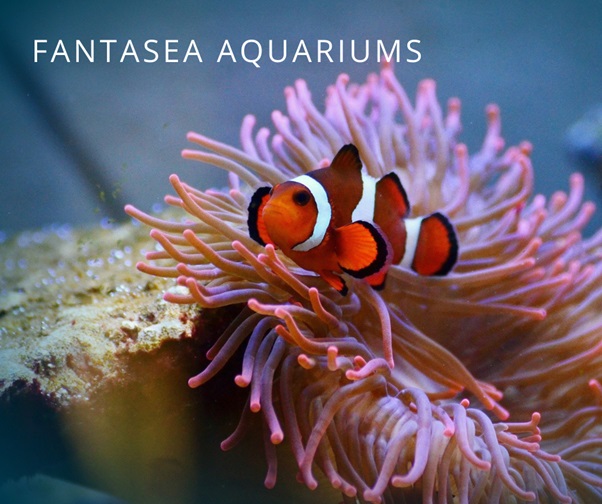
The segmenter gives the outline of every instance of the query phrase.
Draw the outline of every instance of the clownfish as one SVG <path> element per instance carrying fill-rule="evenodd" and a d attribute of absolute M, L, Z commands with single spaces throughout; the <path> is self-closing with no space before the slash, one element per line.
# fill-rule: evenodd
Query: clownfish
<path fill-rule="evenodd" d="M 459 250 L 454 228 L 445 216 L 437 212 L 425 217 L 408 218 L 410 207 L 407 195 L 397 175 L 393 171 L 377 180 L 363 171 L 358 149 L 351 143 L 340 148 L 329 167 L 317 169 L 272 187 L 260 187 L 252 196 L 248 209 L 248 225 L 250 237 L 262 245 L 272 244 L 302 268 L 318 273 L 323 279 L 343 295 L 347 293 L 345 282 L 339 275 L 344 272 L 356 278 L 363 278 L 376 289 L 383 288 L 388 269 L 393 263 L 409 268 L 422 275 L 446 275 L 456 263 Z"/>

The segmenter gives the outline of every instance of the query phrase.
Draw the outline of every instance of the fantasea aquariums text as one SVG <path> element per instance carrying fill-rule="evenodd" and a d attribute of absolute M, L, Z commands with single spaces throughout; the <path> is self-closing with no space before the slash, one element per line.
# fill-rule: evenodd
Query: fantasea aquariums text
<path fill-rule="evenodd" d="M 284 39 L 263 41 L 248 39 L 238 44 L 225 39 L 218 50 L 209 52 L 200 42 L 193 39 L 185 41 L 174 39 L 157 40 L 149 39 L 142 42 L 135 42 L 130 39 L 125 40 L 111 39 L 72 40 L 68 41 L 61 39 L 50 41 L 46 39 L 34 39 L 33 44 L 33 63 L 45 62 L 88 63 L 122 63 L 126 62 L 147 63 L 178 63 L 197 62 L 236 63 L 241 62 L 253 65 L 258 68 L 267 63 L 301 62 L 316 63 L 354 62 L 358 63 L 373 62 L 399 62 L 418 63 L 421 59 L 420 40 L 412 39 L 404 42 L 398 39 L 393 41 L 373 40 L 338 40 L 320 39 L 310 42 L 302 39 L 294 42 Z"/>

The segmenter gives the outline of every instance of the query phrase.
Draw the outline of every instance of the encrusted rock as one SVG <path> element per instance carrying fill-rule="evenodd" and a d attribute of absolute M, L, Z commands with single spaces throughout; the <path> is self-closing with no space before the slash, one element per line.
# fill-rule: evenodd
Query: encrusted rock
<path fill-rule="evenodd" d="M 165 341 L 190 338 L 194 330 L 198 308 L 165 303 L 161 293 L 169 286 L 167 281 L 151 278 L 137 271 L 134 266 L 144 247 L 150 247 L 147 232 L 131 224 L 88 230 L 73 230 L 66 227 L 55 227 L 42 231 L 21 233 L 0 247 L 0 396 L 18 383 L 20 388 L 34 387 L 49 399 L 63 405 L 75 400 L 87 400 L 108 377 L 123 379 L 128 354 L 157 350 Z"/>

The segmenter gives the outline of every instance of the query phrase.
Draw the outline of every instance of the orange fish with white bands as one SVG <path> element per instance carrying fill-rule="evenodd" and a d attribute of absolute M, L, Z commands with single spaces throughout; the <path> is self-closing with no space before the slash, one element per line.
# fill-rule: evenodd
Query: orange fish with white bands
<path fill-rule="evenodd" d="M 248 209 L 248 224 L 250 236 L 261 245 L 272 244 L 279 248 L 300 267 L 317 273 L 344 296 L 347 292 L 346 282 L 338 275 L 344 272 L 356 278 L 362 278 L 375 288 L 383 288 L 389 265 L 400 264 L 422 275 L 446 275 L 457 261 L 458 247 L 455 231 L 447 218 L 438 212 L 426 217 L 407 219 L 410 209 L 406 193 L 397 175 L 392 172 L 378 180 L 364 173 L 357 148 L 350 143 L 341 148 L 329 167 L 315 170 L 273 187 L 261 187 L 254 194 Z"/>

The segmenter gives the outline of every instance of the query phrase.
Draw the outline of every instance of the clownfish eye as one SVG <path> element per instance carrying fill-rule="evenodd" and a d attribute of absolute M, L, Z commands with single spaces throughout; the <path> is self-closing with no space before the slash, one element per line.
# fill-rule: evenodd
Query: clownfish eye
<path fill-rule="evenodd" d="M 293 194 L 293 202 L 299 206 L 304 206 L 308 204 L 310 200 L 310 195 L 308 191 L 306 190 L 299 190 Z"/>

